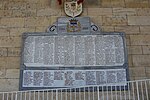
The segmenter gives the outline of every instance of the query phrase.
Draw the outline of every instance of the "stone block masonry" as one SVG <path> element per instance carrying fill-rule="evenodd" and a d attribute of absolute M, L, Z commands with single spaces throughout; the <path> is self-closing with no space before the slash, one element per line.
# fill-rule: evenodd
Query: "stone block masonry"
<path fill-rule="evenodd" d="M 61 7 L 57 4 L 56 0 L 0 0 L 0 91 L 13 91 L 18 90 L 19 85 L 19 78 L 20 58 L 21 40 L 21 36 L 23 32 L 43 32 L 49 26 L 56 21 L 57 17 L 66 16 L 63 11 L 63 7 Z M 91 0 L 89 0 L 90 3 L 86 0 L 86 3 L 84 5 L 84 10 L 82 16 L 89 16 L 93 22 L 101 27 L 102 30 L 108 32 L 126 32 L 126 41 L 128 52 L 128 59 L 130 74 L 130 79 L 135 79 L 150 78 L 150 4 L 149 0 L 97 0 L 92 4 Z"/>

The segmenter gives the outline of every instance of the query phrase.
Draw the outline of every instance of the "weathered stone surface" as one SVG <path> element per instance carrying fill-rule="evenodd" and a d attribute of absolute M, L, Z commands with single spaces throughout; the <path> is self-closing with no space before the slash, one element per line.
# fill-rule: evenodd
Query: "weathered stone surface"
<path fill-rule="evenodd" d="M 100 5 L 100 0 L 94 0 L 94 3 L 93 0 L 85 0 L 84 3 L 84 7 L 99 7 Z"/>
<path fill-rule="evenodd" d="M 61 16 L 67 16 L 63 9 L 61 9 Z M 86 15 L 87 17 L 87 8 L 83 8 L 86 9 L 86 10 L 85 13 L 86 11 Z M 82 12 L 82 14 L 83 14 L 83 13 Z"/>
<path fill-rule="evenodd" d="M 6 68 L 9 69 L 15 69 L 20 68 L 20 57 L 7 57 L 7 63 L 4 64 L 6 64 Z"/>
<path fill-rule="evenodd" d="M 48 8 L 44 8 L 46 9 L 41 9 L 37 11 L 37 16 L 56 16 L 61 15 L 61 9 L 56 9 Z"/>
<path fill-rule="evenodd" d="M 36 3 L 40 2 L 37 0 L 35 0 L 37 1 L 33 0 L 25 0 L 26 2 L 31 4 Z"/>
<path fill-rule="evenodd" d="M 137 66 L 141 67 L 150 66 L 150 60 L 149 62 L 150 56 L 150 55 L 135 55 L 131 56 L 133 57 L 133 66 Z"/>
<path fill-rule="evenodd" d="M 141 80 L 148 79 L 147 75 L 143 77 L 134 77 L 134 80 Z"/>
<path fill-rule="evenodd" d="M 26 9 L 26 2 L 21 1 L 23 2 L 15 1 L 9 1 L 7 4 L 7 6 L 6 4 L 4 9 L 13 10 L 22 10 Z"/>
<path fill-rule="evenodd" d="M 125 37 L 126 41 L 126 45 L 128 46 L 131 45 L 130 39 L 130 35 L 126 35 Z"/>
<path fill-rule="evenodd" d="M 101 6 L 104 7 L 111 7 L 111 0 L 101 0 Z"/>
<path fill-rule="evenodd" d="M 7 28 L 0 28 L 0 36 L 9 36 L 10 30 Z"/>
<path fill-rule="evenodd" d="M 7 65 L 7 57 L 0 57 L 0 68 L 5 68 Z"/>
<path fill-rule="evenodd" d="M 53 8 L 60 8 L 60 7 L 57 1 L 51 0 L 52 1 L 46 0 L 38 0 L 36 4 L 37 4 L 36 10 L 37 8 L 37 10 L 51 7 L 51 8 L 55 7 Z M 35 3 L 35 2 L 34 1 L 34 3 Z"/>
<path fill-rule="evenodd" d="M 128 24 L 131 25 L 150 25 L 150 16 L 128 16 Z"/>
<path fill-rule="evenodd" d="M 125 7 L 125 3 L 124 0 L 111 0 L 111 3 L 112 7 Z"/>
<path fill-rule="evenodd" d="M 3 78 L 5 78 L 6 73 L 6 69 L 4 68 L 0 68 L 0 79 Z"/>
<path fill-rule="evenodd" d="M 7 69 L 6 72 L 6 78 L 12 79 L 11 78 L 13 79 L 14 78 L 19 78 L 20 70 L 18 69 Z"/>
<path fill-rule="evenodd" d="M 148 0 L 125 0 L 126 7 L 131 8 L 145 8 L 149 7 Z"/>
<path fill-rule="evenodd" d="M 137 15 L 140 16 L 150 16 L 150 8 L 138 8 L 137 11 Z"/>
<path fill-rule="evenodd" d="M 136 9 L 134 8 L 113 8 L 113 15 L 120 16 L 124 16 L 129 15 L 127 16 L 132 16 L 135 15 L 133 16 L 137 15 Z"/>
<path fill-rule="evenodd" d="M 150 45 L 150 35 L 130 35 L 131 43 L 131 45 Z"/>
<path fill-rule="evenodd" d="M 46 32 L 46 29 L 49 27 L 46 26 L 44 27 L 36 27 L 36 32 Z"/>
<path fill-rule="evenodd" d="M 51 16 L 50 19 L 50 25 L 54 24 L 57 20 L 57 18 L 60 16 Z"/>
<path fill-rule="evenodd" d="M 7 48 L 0 48 L 0 56 L 7 56 Z"/>
<path fill-rule="evenodd" d="M 101 27 L 102 31 L 107 32 L 114 32 L 115 29 L 114 26 L 101 26 L 100 29 Z"/>
<path fill-rule="evenodd" d="M 26 10 L 13 10 L 11 16 L 12 17 L 36 17 L 37 14 L 36 9 L 28 9 Z M 9 15 L 6 16 L 9 17 Z M 6 12 L 6 14 L 7 14 L 7 13 Z"/>
<path fill-rule="evenodd" d="M 133 66 L 132 55 L 130 54 L 128 54 L 128 62 L 129 68 Z"/>
<path fill-rule="evenodd" d="M 143 54 L 150 54 L 150 46 L 142 46 L 143 52 Z"/>
<path fill-rule="evenodd" d="M 12 13 L 12 17 L 25 17 L 26 15 L 26 10 L 13 10 Z"/>
<path fill-rule="evenodd" d="M 0 9 L 3 9 L 3 1 L 1 1 L 0 5 Z"/>
<path fill-rule="evenodd" d="M 0 18 L 0 27 L 3 28 L 8 28 L 9 26 L 9 18 Z"/>
<path fill-rule="evenodd" d="M 30 18 L 26 18 L 25 21 L 25 27 L 34 27 L 38 25 L 36 24 L 38 20 L 38 18 L 36 17 L 28 17 Z"/>
<path fill-rule="evenodd" d="M 140 33 L 140 29 L 139 26 L 117 26 L 116 28 L 115 26 L 115 31 L 118 32 L 125 32 L 127 34 L 139 34 Z"/>
<path fill-rule="evenodd" d="M 102 16 L 90 16 L 92 22 L 100 27 L 102 24 Z"/>
<path fill-rule="evenodd" d="M 0 37 L 0 47 L 20 47 L 21 45 L 21 37 Z"/>
<path fill-rule="evenodd" d="M 82 17 L 87 16 L 88 16 L 88 8 L 83 8 L 83 11 L 80 16 L 84 16 Z M 62 12 L 63 12 L 63 11 L 62 10 Z"/>
<path fill-rule="evenodd" d="M 140 46 L 129 46 L 128 49 L 128 54 L 142 54 L 142 47 Z"/>
<path fill-rule="evenodd" d="M 146 77 L 145 70 L 145 68 L 143 67 L 131 67 L 133 68 L 129 68 L 130 76 L 139 77 Z"/>
<path fill-rule="evenodd" d="M 14 91 L 18 91 L 19 85 L 19 79 L 0 79 L 0 90 L 1 92 L 5 92 L 8 91 L 6 92 Z"/>
<path fill-rule="evenodd" d="M 26 18 L 25 21 L 25 27 L 29 27 L 40 26 L 49 26 L 50 24 L 50 18 L 48 17 L 28 17 L 30 18 Z"/>
<path fill-rule="evenodd" d="M 51 0 L 50 5 L 50 7 L 54 9 L 57 8 L 62 9 L 63 7 L 64 6 L 60 6 L 59 3 L 54 0 Z M 49 0 L 48 1 L 49 3 Z"/>
<path fill-rule="evenodd" d="M 21 48 L 8 48 L 8 56 L 13 56 L 11 57 L 16 56 L 20 57 L 21 53 Z"/>
<path fill-rule="evenodd" d="M 12 15 L 12 10 L 0 10 L 0 17 L 11 17 Z"/>
<path fill-rule="evenodd" d="M 10 68 L 11 69 L 20 68 L 20 57 L 0 57 L 0 68 L 5 68 L 9 69 Z"/>
<path fill-rule="evenodd" d="M 102 17 L 103 19 L 103 25 L 113 25 L 117 26 L 122 25 L 127 25 L 127 21 L 126 16 L 104 16 Z"/>
<path fill-rule="evenodd" d="M 146 67 L 146 74 L 147 78 L 150 78 L 150 67 Z"/>
<path fill-rule="evenodd" d="M 22 33 L 27 32 L 35 32 L 35 27 L 29 27 L 25 28 L 10 28 L 9 31 L 10 29 L 10 34 L 8 35 L 13 36 L 22 36 Z"/>
<path fill-rule="evenodd" d="M 88 15 L 91 16 L 103 16 L 108 15 L 106 16 L 111 15 L 112 15 L 112 8 L 88 8 L 87 12 L 88 10 Z"/>
<path fill-rule="evenodd" d="M 2 18 L 1 21 L 1 26 L 4 27 L 24 27 L 24 18 Z"/>
<path fill-rule="evenodd" d="M 31 10 L 33 9 L 28 9 L 30 10 L 26 10 L 25 16 L 28 17 L 36 17 L 37 13 L 35 9 Z"/>
<path fill-rule="evenodd" d="M 26 4 L 26 10 L 37 10 L 38 6 L 39 5 L 35 2 L 38 2 L 38 0 L 31 3 L 30 1 L 34 1 L 32 0 L 25 0 L 27 1 Z"/>
<path fill-rule="evenodd" d="M 150 26 L 140 26 L 140 30 L 141 34 L 150 34 Z"/>
<path fill-rule="evenodd" d="M 24 27 L 24 18 L 11 18 L 9 19 L 10 23 L 9 21 L 9 27 Z"/>

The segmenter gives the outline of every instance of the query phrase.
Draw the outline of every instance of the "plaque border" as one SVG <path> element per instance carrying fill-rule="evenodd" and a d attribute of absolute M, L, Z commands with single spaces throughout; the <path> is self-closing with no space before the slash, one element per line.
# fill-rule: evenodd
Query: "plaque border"
<path fill-rule="evenodd" d="M 71 88 L 72 92 L 73 90 L 74 92 L 75 88 L 77 89 L 82 88 L 79 90 L 75 92 L 77 92 L 82 91 L 80 92 L 89 91 L 93 91 L 93 87 L 98 87 L 95 85 L 92 86 L 91 84 L 91 89 L 89 89 L 90 87 L 90 85 L 84 86 L 87 88 L 83 88 L 83 86 L 79 87 L 76 86 L 76 87 L 25 87 L 22 86 L 23 82 L 23 78 L 21 78 L 19 82 L 20 82 L 19 85 L 20 83 L 19 88 L 20 91 L 31 90 L 43 90 L 54 89 L 58 89 L 59 91 L 59 88 L 63 90 L 64 89 L 65 90 L 66 89 L 70 90 L 70 88 Z M 117 86 L 114 86 L 110 87 L 112 86 L 99 85 L 98 86 L 102 87 L 103 86 L 103 92 L 104 91 L 116 90 L 114 89 L 119 90 L 125 90 L 123 89 L 128 90 L 128 88 L 129 84 L 127 82 L 127 85 L 123 86 L 119 86 L 115 85 Z M 127 68 L 119 68 L 121 69 L 125 69 L 126 71 L 126 80 L 129 81 L 129 69 Z M 32 68 L 34 69 L 24 69 L 27 70 L 46 70 L 41 68 L 38 69 Z M 20 76 L 23 77 L 23 71 L 25 70 L 20 70 Z M 102 90 L 100 87 L 99 89 L 101 92 Z M 96 92 L 97 90 L 98 89 L 95 90 Z M 94 70 L 96 69 L 91 69 Z M 111 69 L 113 69 L 112 67 Z"/>
<path fill-rule="evenodd" d="M 30 90 L 45 89 L 55 89 L 51 87 L 48 88 L 44 87 L 24 87 L 22 86 L 23 80 L 23 71 L 26 70 L 68 70 L 66 69 L 73 70 L 86 70 L 91 69 L 93 70 L 100 69 L 98 70 L 103 69 L 101 70 L 106 69 L 122 69 L 122 68 L 126 70 L 126 78 L 128 82 L 129 80 L 129 76 L 128 61 L 126 44 L 125 39 L 125 33 L 121 32 L 102 32 L 104 33 L 99 32 L 92 34 L 83 34 L 77 33 L 79 34 L 73 33 L 75 34 L 70 33 L 66 34 L 56 34 L 52 32 L 51 33 L 39 32 L 26 32 L 28 33 L 23 33 L 22 37 L 22 41 L 21 56 L 20 71 L 19 89 L 20 91 L 25 90 Z M 90 66 L 91 67 L 76 67 L 78 68 L 72 67 L 59 67 L 55 68 L 51 67 L 50 68 L 46 67 L 26 67 L 24 64 L 23 60 L 24 56 L 23 55 L 24 49 L 24 45 L 25 39 L 29 36 L 58 36 L 60 35 L 119 35 L 121 36 L 123 40 L 124 49 L 124 53 L 125 59 L 124 57 L 124 62 L 123 66 L 106 66 L 108 67 L 103 66 L 97 67 L 98 66 L 94 67 Z M 110 90 L 110 87 L 109 86 L 107 87 L 108 86 L 104 87 L 104 90 Z M 121 86 L 117 86 L 118 91 L 120 87 Z M 122 85 L 121 87 L 122 91 L 124 87 Z M 125 89 L 129 89 L 127 87 L 127 85 Z M 57 87 L 60 88 L 64 88 L 62 87 Z M 84 91 L 83 89 L 80 90 Z M 113 88 L 112 88 L 113 90 L 115 89 Z M 88 91 L 88 89 L 85 90 Z M 91 88 L 90 90 L 92 90 Z M 101 90 L 100 88 L 99 90 Z"/>

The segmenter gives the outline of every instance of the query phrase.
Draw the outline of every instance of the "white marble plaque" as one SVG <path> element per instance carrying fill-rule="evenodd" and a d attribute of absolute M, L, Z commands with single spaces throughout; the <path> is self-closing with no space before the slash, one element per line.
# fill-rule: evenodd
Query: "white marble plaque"
<path fill-rule="evenodd" d="M 24 46 L 23 61 L 27 68 L 28 67 L 56 67 L 74 67 L 101 66 L 106 66 L 104 67 L 111 66 L 122 66 L 125 62 L 124 46 L 123 42 L 123 38 L 119 35 L 61 35 L 55 36 L 51 35 L 53 36 L 28 36 L 25 40 Z"/>
<path fill-rule="evenodd" d="M 23 73 L 23 82 L 22 87 L 74 87 L 79 86 L 96 85 L 105 85 L 107 84 L 108 86 L 112 85 L 123 86 L 127 85 L 126 81 L 126 70 L 124 69 L 105 69 L 103 70 L 24 70 Z"/>

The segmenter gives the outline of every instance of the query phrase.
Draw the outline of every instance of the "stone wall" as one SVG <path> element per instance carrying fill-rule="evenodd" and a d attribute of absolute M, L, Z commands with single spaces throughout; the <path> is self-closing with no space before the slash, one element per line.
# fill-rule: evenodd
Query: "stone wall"
<path fill-rule="evenodd" d="M 21 40 L 21 36 L 23 32 L 44 32 L 46 28 L 56 21 L 56 17 L 65 16 L 64 12 L 61 8 L 57 3 L 56 0 L 0 0 L 0 91 L 13 91 L 18 90 L 19 84 L 19 78 L 20 56 Z M 81 16 L 90 16 L 93 22 L 101 27 L 103 31 L 110 32 L 114 31 L 118 32 L 126 32 L 126 41 L 128 49 L 129 68 L 130 72 L 130 79 L 132 80 L 137 79 L 141 79 L 150 78 L 150 0 L 85 0 L 84 8 L 84 12 Z"/>

